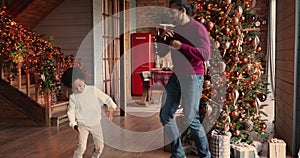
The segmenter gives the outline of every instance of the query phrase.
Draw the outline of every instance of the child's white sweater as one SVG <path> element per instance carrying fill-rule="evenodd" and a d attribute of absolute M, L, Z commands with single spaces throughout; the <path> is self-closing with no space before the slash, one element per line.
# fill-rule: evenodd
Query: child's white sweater
<path fill-rule="evenodd" d="M 101 108 L 103 104 L 105 104 L 109 107 L 116 109 L 117 106 L 113 101 L 110 96 L 109 96 L 95 86 L 91 86 L 85 85 L 85 89 L 82 93 L 74 94 L 74 93 L 70 95 L 67 115 L 70 123 L 69 124 L 72 128 L 79 123 L 89 127 L 100 123 L 101 117 Z"/>

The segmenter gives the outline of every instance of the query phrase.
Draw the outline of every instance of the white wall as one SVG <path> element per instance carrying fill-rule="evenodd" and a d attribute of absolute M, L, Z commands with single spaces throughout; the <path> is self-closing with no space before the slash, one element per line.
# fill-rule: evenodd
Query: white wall
<path fill-rule="evenodd" d="M 33 30 L 35 32 L 39 35 L 40 34 L 46 34 L 46 40 L 49 36 L 53 36 L 55 42 L 54 46 L 59 46 L 62 50 L 62 52 L 66 55 L 72 54 L 77 57 L 80 58 L 84 66 L 93 77 L 93 42 L 92 36 L 85 39 L 88 34 L 92 29 L 93 25 L 92 6 L 92 0 L 65 0 L 56 8 L 36 26 Z M 87 81 L 89 83 L 93 83 L 93 78 L 88 78 Z M 86 45 L 82 46 L 81 45 L 84 39 L 85 41 Z"/>

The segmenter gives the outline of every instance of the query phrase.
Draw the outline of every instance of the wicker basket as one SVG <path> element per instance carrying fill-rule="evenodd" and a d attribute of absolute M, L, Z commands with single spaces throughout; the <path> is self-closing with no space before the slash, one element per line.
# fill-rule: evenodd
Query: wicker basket
<path fill-rule="evenodd" d="M 225 134 L 219 134 L 217 131 L 213 130 L 211 136 L 210 142 L 210 147 L 211 157 L 214 158 L 230 158 L 230 142 L 231 134 L 232 133 L 228 132 Z"/>

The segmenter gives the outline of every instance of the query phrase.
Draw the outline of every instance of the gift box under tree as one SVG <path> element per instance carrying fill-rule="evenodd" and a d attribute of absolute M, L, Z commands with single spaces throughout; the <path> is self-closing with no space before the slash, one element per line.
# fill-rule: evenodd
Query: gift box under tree
<path fill-rule="evenodd" d="M 269 157 L 272 158 L 286 158 L 286 144 L 283 140 L 275 138 L 272 139 L 268 141 L 269 153 Z"/>
<path fill-rule="evenodd" d="M 250 145 L 244 142 L 245 143 L 241 143 L 239 142 L 235 144 L 231 144 L 231 148 L 233 152 L 233 157 L 236 158 L 258 158 L 256 147 L 252 145 Z"/>

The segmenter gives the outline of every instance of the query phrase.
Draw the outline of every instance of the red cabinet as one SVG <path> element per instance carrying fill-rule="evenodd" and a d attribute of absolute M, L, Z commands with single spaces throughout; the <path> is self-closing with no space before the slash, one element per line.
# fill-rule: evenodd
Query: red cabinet
<path fill-rule="evenodd" d="M 131 64 L 131 68 L 132 72 L 131 77 L 131 94 L 134 95 L 142 95 L 143 93 L 143 84 L 142 79 L 140 75 L 143 71 L 150 71 L 154 66 L 154 37 L 152 34 L 148 33 L 133 33 L 135 34 L 131 34 L 131 60 L 132 58 Z"/>

